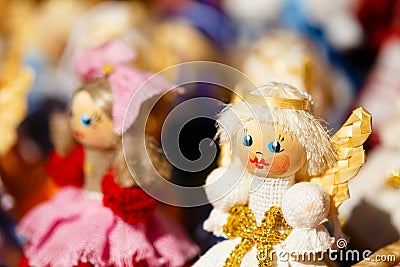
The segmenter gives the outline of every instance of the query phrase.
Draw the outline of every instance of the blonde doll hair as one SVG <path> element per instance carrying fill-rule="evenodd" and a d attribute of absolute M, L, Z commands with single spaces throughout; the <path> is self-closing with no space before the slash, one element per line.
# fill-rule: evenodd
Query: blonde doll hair
<path fill-rule="evenodd" d="M 304 148 L 306 152 L 307 161 L 303 169 L 308 175 L 313 176 L 332 166 L 336 160 L 336 153 L 325 127 L 321 125 L 324 123 L 311 115 L 313 111 L 277 108 L 270 108 L 255 104 L 250 104 L 243 101 L 228 106 L 220 113 L 217 122 L 218 129 L 217 134 L 220 138 L 220 143 L 226 143 L 235 140 L 235 135 L 241 124 L 248 121 L 255 120 L 261 123 L 268 123 L 277 125 L 285 132 L 295 135 Z M 312 106 L 313 102 L 310 95 L 294 87 L 287 84 L 272 82 L 251 92 L 253 94 L 265 97 L 302 100 L 308 100 Z"/>

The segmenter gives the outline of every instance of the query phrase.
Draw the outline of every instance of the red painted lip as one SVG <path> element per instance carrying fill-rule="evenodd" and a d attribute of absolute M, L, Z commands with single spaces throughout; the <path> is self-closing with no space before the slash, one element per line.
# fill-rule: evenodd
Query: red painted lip
<path fill-rule="evenodd" d="M 250 163 L 254 163 L 255 167 L 259 169 L 262 169 L 271 165 L 271 164 L 266 162 L 264 158 L 261 158 L 261 160 L 257 159 L 259 158 L 255 156 L 254 159 L 250 159 Z"/>
<path fill-rule="evenodd" d="M 78 138 L 83 138 L 84 134 L 82 132 L 75 130 L 73 131 L 75 136 Z"/>

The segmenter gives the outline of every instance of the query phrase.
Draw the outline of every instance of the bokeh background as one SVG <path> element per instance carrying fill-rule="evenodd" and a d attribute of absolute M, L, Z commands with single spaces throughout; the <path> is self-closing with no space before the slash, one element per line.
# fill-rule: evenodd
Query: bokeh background
<path fill-rule="evenodd" d="M 63 112 L 80 82 L 72 71 L 71 61 L 77 51 L 117 38 L 123 38 L 138 51 L 135 67 L 156 73 L 167 67 L 184 62 L 201 60 L 223 63 L 237 68 L 259 85 L 272 81 L 288 82 L 310 93 L 315 100 L 315 113 L 328 122 L 332 132 L 339 128 L 354 107 L 363 106 L 373 115 L 373 134 L 367 142 L 368 161 L 360 173 L 350 184 L 351 199 L 341 207 L 341 220 L 346 234 L 350 236 L 349 248 L 376 250 L 400 238 L 400 0 L 343 0 L 331 1 L 309 0 L 177 0 L 109 1 L 79 0 L 0 0 L 0 215 L 0 266 L 18 266 L 23 242 L 14 232 L 15 224 L 32 208 L 51 197 L 58 189 L 46 172 L 46 160 L 52 148 L 49 130 L 49 117 L 55 112 Z M 148 127 L 158 137 L 162 121 L 172 108 L 187 99 L 203 96 L 216 98 L 226 103 L 236 99 L 227 89 L 202 83 L 190 85 L 182 96 L 163 98 L 154 111 L 157 121 Z M 181 208 L 160 204 L 163 209 L 178 220 L 204 252 L 218 240 L 201 228 L 212 207 Z M 215 137 L 214 120 L 198 118 L 185 125 L 179 139 L 181 152 L 189 159 L 195 160 L 200 156 L 198 146 L 201 140 Z M 217 164 L 216 159 L 213 164 L 201 172 L 192 173 L 174 169 L 172 173 L 172 181 L 180 185 L 195 186 L 204 184 L 206 176 Z M 210 110 L 216 114 L 222 106 L 197 107 Z M 342 266 L 348 266 L 355 262 L 337 262 Z M 236 90 L 246 90 L 238 84 Z M 197 110 L 187 110 L 195 115 Z"/>

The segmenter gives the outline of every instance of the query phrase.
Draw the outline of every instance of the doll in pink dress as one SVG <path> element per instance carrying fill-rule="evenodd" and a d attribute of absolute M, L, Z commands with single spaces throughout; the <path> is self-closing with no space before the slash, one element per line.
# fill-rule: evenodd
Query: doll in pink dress
<path fill-rule="evenodd" d="M 71 102 L 69 123 L 68 127 L 60 120 L 54 122 L 65 128 L 55 143 L 55 147 L 62 143 L 70 143 L 66 134 L 70 130 L 77 144 L 73 149 L 61 149 L 54 151 L 49 160 L 48 169 L 49 173 L 62 188 L 51 200 L 37 207 L 23 218 L 18 227 L 18 233 L 27 240 L 24 249 L 25 258 L 20 266 L 60 267 L 83 266 L 163 266 L 183 266 L 196 256 L 198 249 L 180 228 L 158 212 L 156 208 L 156 201 L 145 193 L 137 184 L 128 171 L 122 153 L 121 135 L 129 129 L 139 117 L 140 106 L 131 108 L 124 119 L 129 102 L 134 94 L 140 98 L 141 104 L 152 97 L 167 91 L 171 86 L 162 79 L 153 80 L 145 91 L 139 92 L 139 87 L 152 75 L 137 70 L 127 65 L 137 56 L 123 41 L 113 41 L 96 48 L 85 51 L 78 55 L 74 63 L 75 71 L 85 82 L 75 93 Z"/>

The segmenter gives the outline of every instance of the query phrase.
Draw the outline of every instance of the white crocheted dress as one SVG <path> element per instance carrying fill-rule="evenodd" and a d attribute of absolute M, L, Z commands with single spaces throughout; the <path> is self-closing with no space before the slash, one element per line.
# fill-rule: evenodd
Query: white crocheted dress
<path fill-rule="evenodd" d="M 283 198 L 290 188 L 295 188 L 294 183 L 294 177 L 282 178 L 263 178 L 249 175 L 247 172 L 237 186 L 222 199 L 214 203 L 214 208 L 209 217 L 204 224 L 204 229 L 213 233 L 217 236 L 222 236 L 226 237 L 222 230 L 222 226 L 225 224 L 228 217 L 230 208 L 235 205 L 244 205 L 248 204 L 255 216 L 258 225 L 260 225 L 264 216 L 265 212 L 273 206 L 282 207 Z M 232 251 L 242 239 L 238 237 L 233 239 L 223 241 L 215 245 L 200 258 L 192 267 L 222 267 Z M 332 240 L 327 232 L 325 228 L 317 230 L 310 235 L 315 236 L 311 240 L 318 240 L 315 250 L 321 249 L 323 252 L 331 246 Z M 242 267 L 258 267 L 257 252 L 255 245 L 244 257 L 241 264 Z M 218 168 L 207 178 L 207 184 L 215 181 L 226 168 Z M 303 248 L 297 244 L 302 244 L 301 239 L 299 243 L 299 239 L 294 229 L 295 234 L 294 239 L 295 245 L 287 244 L 290 247 Z M 274 266 L 289 266 L 288 261 L 279 261 L 274 258 Z M 274 250 L 280 251 L 286 245 L 282 243 L 274 246 Z M 311 247 L 306 244 L 305 248 L 309 249 Z M 311 183 L 301 183 L 305 185 Z M 250 191 L 250 182 L 252 188 Z M 302 231 L 305 229 L 298 229 Z M 289 264 L 292 266 L 296 264 Z"/>

